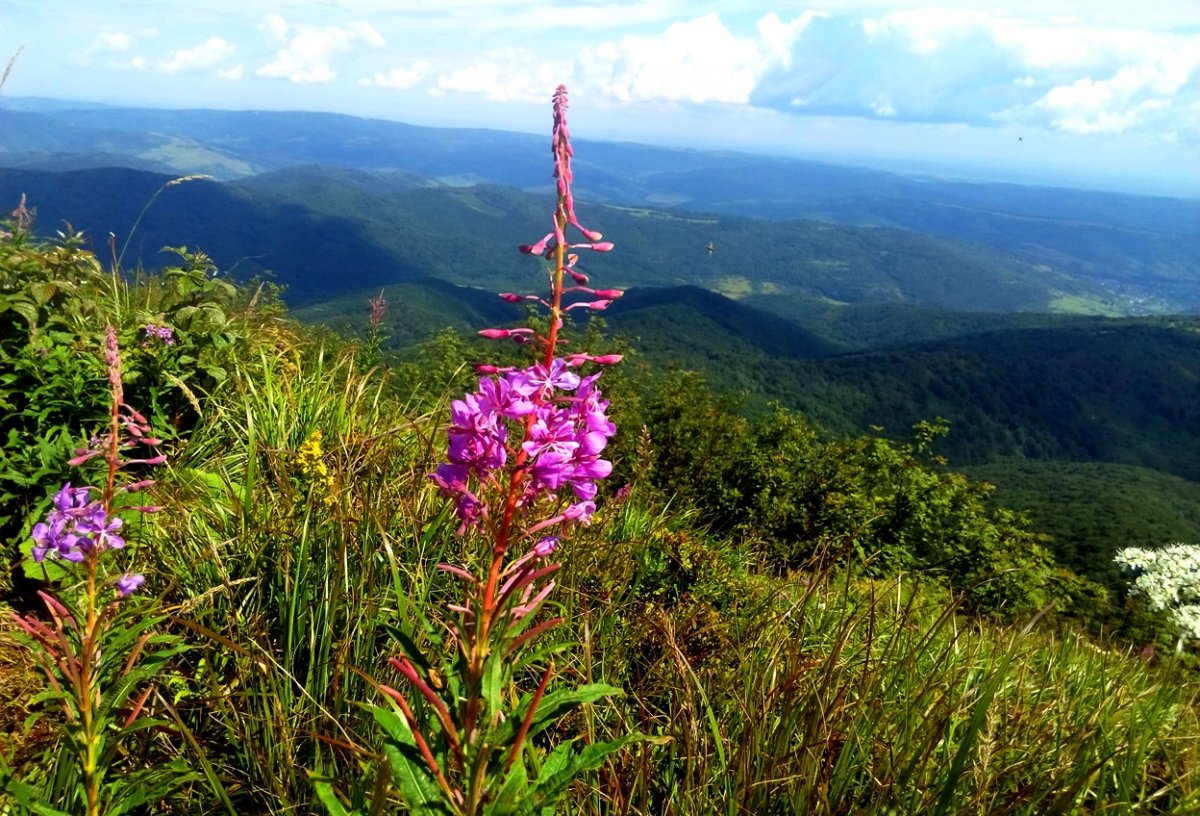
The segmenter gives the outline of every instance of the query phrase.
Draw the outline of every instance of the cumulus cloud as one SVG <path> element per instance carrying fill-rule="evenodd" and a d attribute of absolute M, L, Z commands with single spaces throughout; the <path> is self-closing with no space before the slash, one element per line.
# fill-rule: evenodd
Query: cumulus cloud
<path fill-rule="evenodd" d="M 268 15 L 260 26 L 268 36 L 282 46 L 273 61 L 257 69 L 256 76 L 285 79 L 297 83 L 328 83 L 337 76 L 334 61 L 338 55 L 351 51 L 356 45 L 363 44 L 372 47 L 383 47 L 386 43 L 384 37 L 369 23 L 361 21 L 350 22 L 340 26 L 291 25 L 278 15 Z"/>
<path fill-rule="evenodd" d="M 842 14 L 822 21 L 793 48 L 790 63 L 781 62 L 758 82 L 752 103 L 805 115 L 859 115 L 951 123 L 988 124 L 1022 122 L 1074 133 L 1119 133 L 1140 127 L 1150 132 L 1171 132 L 1200 92 L 1200 36 L 1085 22 L 1069 15 L 999 12 L 966 3 L 953 9 L 909 8 L 865 18 Z"/>
<path fill-rule="evenodd" d="M 736 36 L 714 12 L 703 16 L 671 24 L 660 36 L 628 35 L 615 42 L 608 41 L 582 51 L 577 61 L 578 74 L 584 83 L 620 101 L 666 100 L 670 101 L 747 103 L 763 74 L 773 66 L 790 64 L 793 45 L 817 14 L 809 13 L 785 23 L 774 12 L 758 20 L 755 36 Z"/>
<path fill-rule="evenodd" d="M 177 50 L 171 53 L 170 57 L 158 63 L 159 70 L 168 73 L 173 73 L 206 69 L 214 66 L 233 54 L 235 50 L 233 45 L 220 37 L 214 36 L 209 38 L 194 48 Z"/>
<path fill-rule="evenodd" d="M 490 51 L 471 64 L 438 77 L 436 85 L 431 92 L 437 95 L 452 92 L 478 94 L 496 102 L 525 101 L 541 102 L 547 98 L 547 88 L 553 88 L 565 80 L 571 82 L 571 68 L 569 64 L 546 59 L 537 53 L 527 49 L 517 48 L 506 48 Z"/>
<path fill-rule="evenodd" d="M 244 64 L 239 64 L 230 68 L 218 70 L 217 74 L 220 78 L 234 81 L 241 80 L 244 75 Z"/>
<path fill-rule="evenodd" d="M 95 35 L 85 48 L 75 54 L 76 59 L 88 64 L 98 57 L 110 67 L 127 67 L 140 60 L 144 62 L 142 58 L 125 56 L 140 42 L 158 36 L 158 31 L 153 28 L 144 27 L 136 30 L 117 30 L 103 31 Z"/>
<path fill-rule="evenodd" d="M 1068 85 L 1056 86 L 1035 102 L 1032 109 L 1043 111 L 1049 116 L 1054 127 L 1071 133 L 1121 133 L 1142 123 L 1153 113 L 1169 109 L 1174 94 L 1187 81 L 1188 73 L 1163 70 L 1162 66 L 1125 66 L 1107 80 L 1094 80 L 1087 76 Z"/>
<path fill-rule="evenodd" d="M 399 90 L 406 90 L 414 87 L 429 73 L 433 66 L 429 61 L 420 60 L 405 68 L 393 68 L 386 72 L 377 72 L 371 77 L 360 79 L 360 85 L 392 88 Z"/>

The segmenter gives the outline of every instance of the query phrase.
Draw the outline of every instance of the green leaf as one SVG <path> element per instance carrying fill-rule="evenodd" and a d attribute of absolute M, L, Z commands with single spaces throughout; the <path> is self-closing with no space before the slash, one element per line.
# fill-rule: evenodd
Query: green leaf
<path fill-rule="evenodd" d="M 312 780 L 316 794 L 320 802 L 324 805 L 330 816 L 360 816 L 361 810 L 348 811 L 333 791 L 332 778 L 312 776 Z"/>
<path fill-rule="evenodd" d="M 528 780 L 522 763 L 517 762 L 510 770 L 501 788 L 495 795 L 493 799 L 485 804 L 484 811 L 485 816 L 510 816 L 517 813 L 525 800 L 528 786 Z"/>
<path fill-rule="evenodd" d="M 592 703 L 605 697 L 625 695 L 622 689 L 604 684 L 590 684 L 576 688 L 557 690 L 545 695 L 540 702 L 532 720 L 526 739 L 530 738 L 544 730 L 555 721 L 584 703 Z M 510 744 L 515 735 L 515 729 L 523 722 L 532 696 L 528 695 L 514 715 L 497 729 L 497 739 L 505 744 Z"/>
<path fill-rule="evenodd" d="M 502 711 L 502 697 L 505 663 L 499 656 L 494 653 L 488 656 L 484 670 L 481 685 L 481 694 L 487 704 L 489 711 L 493 713 Z"/>
<path fill-rule="evenodd" d="M 18 313 L 27 322 L 27 329 L 37 325 L 37 309 L 31 304 L 25 301 L 11 300 L 9 303 L 9 308 Z"/>
<path fill-rule="evenodd" d="M 632 743 L 645 739 L 644 734 L 634 733 L 606 742 L 590 744 L 578 752 L 574 750 L 576 744 L 574 741 L 561 744 L 554 750 L 543 765 L 538 777 L 534 782 L 519 814 L 523 815 L 539 812 L 545 816 L 553 816 L 557 803 L 572 781 L 583 773 L 599 767 L 609 755 Z"/>
<path fill-rule="evenodd" d="M 399 627 L 385 622 L 381 624 L 391 638 L 399 643 L 404 654 L 413 664 L 425 672 L 429 670 L 431 665 L 423 653 L 412 639 Z"/>
<path fill-rule="evenodd" d="M 411 729 L 403 715 L 388 709 L 373 707 L 372 712 L 377 723 L 385 733 L 384 752 L 392 769 L 393 779 L 411 813 L 417 816 L 435 816 L 452 812 L 445 801 L 443 792 L 436 780 L 430 773 L 418 751 Z"/>
<path fill-rule="evenodd" d="M 40 802 L 40 792 L 35 788 L 26 784 L 10 780 L 0 780 L 0 789 L 12 796 L 14 801 L 39 816 L 70 816 L 70 814 L 53 808 Z"/>
<path fill-rule="evenodd" d="M 40 307 L 46 304 L 57 293 L 58 288 L 54 283 L 46 282 L 37 282 L 29 285 L 28 289 L 36 305 Z"/>

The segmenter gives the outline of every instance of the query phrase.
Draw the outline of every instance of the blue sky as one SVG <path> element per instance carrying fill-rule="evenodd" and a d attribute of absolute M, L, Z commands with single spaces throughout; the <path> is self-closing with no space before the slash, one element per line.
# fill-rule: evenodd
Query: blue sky
<path fill-rule="evenodd" d="M 1041 0 L 918 2 L 899 0 L 833 0 L 823 3 L 679 0 L 286 0 L 272 1 L 0 0 L 0 54 L 24 49 L 3 92 L 10 97 L 37 96 L 153 106 L 322 110 L 433 125 L 463 125 L 540 132 L 547 130 L 549 93 L 562 81 L 572 90 L 572 129 L 577 137 L 721 148 L 930 168 L 943 166 L 988 177 L 1200 195 L 1200 5 L 1192 0 Z"/>

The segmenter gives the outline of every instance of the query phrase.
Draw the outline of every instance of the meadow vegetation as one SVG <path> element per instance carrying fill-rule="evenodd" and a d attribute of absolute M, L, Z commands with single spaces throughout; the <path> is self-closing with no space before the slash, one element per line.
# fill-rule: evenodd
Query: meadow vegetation
<path fill-rule="evenodd" d="M 987 487 L 949 469 L 931 450 L 945 426 L 919 421 L 905 440 L 834 434 L 782 406 L 751 416 L 695 378 L 631 364 L 605 371 L 604 388 L 618 432 L 607 452 L 614 470 L 600 487 L 592 522 L 561 536 L 556 591 L 531 609 L 545 623 L 537 661 L 516 665 L 487 694 L 510 731 L 542 696 L 560 701 L 519 746 L 531 781 L 556 775 L 568 744 L 582 757 L 561 802 L 503 806 L 512 775 L 480 801 L 482 812 L 621 814 L 1188 814 L 1200 811 L 1200 726 L 1195 644 L 1181 643 L 1168 615 L 1073 573 L 1056 561 L 1026 517 L 989 503 Z M 413 723 L 438 719 L 436 699 L 472 697 L 441 665 L 454 665 L 464 586 L 444 564 L 486 575 L 496 551 L 458 532 L 464 520 L 430 477 L 444 463 L 451 402 L 476 386 L 480 346 L 449 331 L 433 336 L 406 361 L 390 361 L 379 348 L 291 321 L 273 286 L 233 283 L 202 253 L 180 247 L 177 263 L 156 276 L 124 275 L 83 248 L 75 235 L 39 238 L 23 205 L 0 235 L 0 506 L 5 604 L 27 621 L 48 621 L 37 592 L 75 598 L 80 577 L 53 559 L 34 560 L 35 531 L 65 483 L 100 479 L 99 462 L 68 465 L 102 430 L 115 408 L 106 344 L 119 345 L 123 396 L 160 438 L 165 464 L 130 467 L 131 477 L 151 478 L 152 516 L 121 511 L 127 545 L 113 555 L 112 575 L 142 574 L 144 586 L 115 603 L 149 646 L 126 645 L 127 661 L 110 662 L 100 808 L 91 810 L 74 710 L 39 670 L 40 654 L 6 608 L 0 631 L 0 813 L 452 813 L 420 796 Z M 574 350 L 622 352 L 597 323 L 576 331 Z M 485 352 L 501 367 L 530 364 L 515 347 Z"/>

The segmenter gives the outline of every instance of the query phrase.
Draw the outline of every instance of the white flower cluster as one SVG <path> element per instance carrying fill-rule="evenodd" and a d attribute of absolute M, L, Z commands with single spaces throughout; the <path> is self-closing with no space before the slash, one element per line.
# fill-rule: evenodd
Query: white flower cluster
<path fill-rule="evenodd" d="M 1182 638 L 1200 639 L 1200 546 L 1180 543 L 1176 543 L 1160 549 L 1126 548 L 1118 553 L 1114 560 L 1135 573 L 1131 588 L 1134 593 L 1145 596 L 1154 610 L 1167 610 L 1172 614 Z"/>

